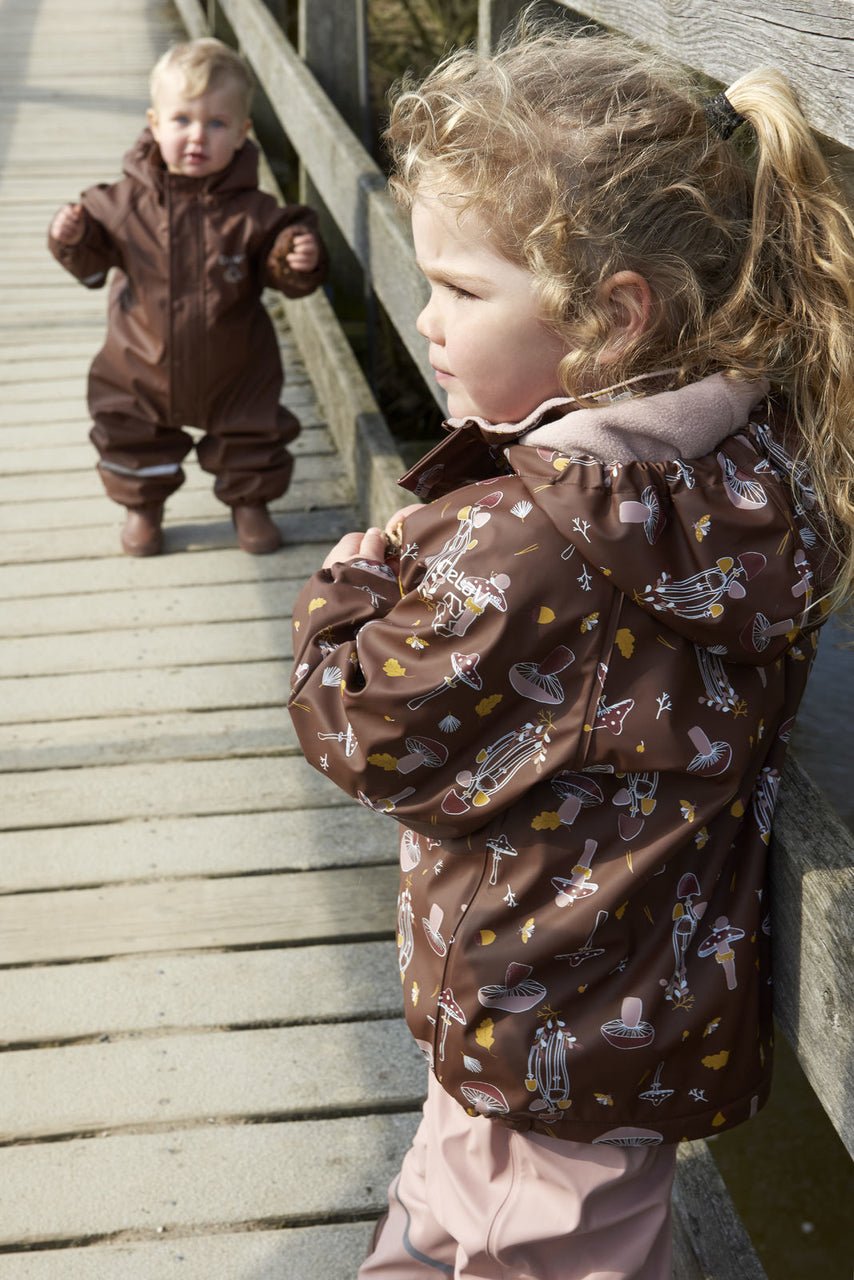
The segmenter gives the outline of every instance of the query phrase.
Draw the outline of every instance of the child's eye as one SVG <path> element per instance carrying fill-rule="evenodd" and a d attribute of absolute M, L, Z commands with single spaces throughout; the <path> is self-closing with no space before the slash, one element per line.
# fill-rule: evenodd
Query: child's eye
<path fill-rule="evenodd" d="M 175 122 L 180 125 L 184 126 L 189 123 L 189 117 L 184 114 L 179 114 L 174 117 Z"/>
<path fill-rule="evenodd" d="M 210 122 L 210 127 L 213 129 L 221 129 L 226 127 L 226 121 L 217 119 Z"/>
<path fill-rule="evenodd" d="M 461 287 L 449 282 L 447 287 L 454 297 L 463 300 L 477 300 L 477 295 L 470 292 Z"/>

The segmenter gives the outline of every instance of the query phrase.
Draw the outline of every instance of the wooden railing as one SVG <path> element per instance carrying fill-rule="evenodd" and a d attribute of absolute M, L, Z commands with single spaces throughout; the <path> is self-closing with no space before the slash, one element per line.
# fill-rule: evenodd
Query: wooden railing
<path fill-rule="evenodd" d="M 191 35 L 213 32 L 240 45 L 311 183 L 334 220 L 431 391 L 436 389 L 414 321 L 425 297 L 406 226 L 390 201 L 383 175 L 348 121 L 361 130 L 365 81 L 360 56 L 365 0 L 298 0 L 299 53 L 283 35 L 283 0 L 174 0 Z M 775 1015 L 809 1082 L 850 1154 L 854 1155 L 854 1059 L 850 1010 L 854 974 L 848 933 L 854 912 L 854 844 L 851 834 L 791 757 L 785 768 L 775 823 L 772 864 L 775 926 Z M 762 6 L 735 0 L 724 8 L 701 0 L 588 0 L 573 4 L 552 0 L 572 20 L 608 25 L 664 50 L 725 85 L 744 72 L 773 59 L 794 84 L 813 126 L 824 133 L 850 173 L 854 128 L 854 90 L 849 62 L 851 5 L 848 0 L 806 0 L 796 7 L 772 0 Z M 376 402 L 324 295 L 318 294 L 295 305 L 282 303 L 342 456 L 356 484 L 367 520 L 382 523 L 389 510 L 412 497 L 395 488 L 402 461 Z M 683 1143 L 674 1197 L 676 1216 L 674 1275 L 680 1280 L 761 1280 L 764 1273 L 704 1142 Z M 479 0 L 479 43 L 489 49 L 523 6 L 522 0 Z"/>

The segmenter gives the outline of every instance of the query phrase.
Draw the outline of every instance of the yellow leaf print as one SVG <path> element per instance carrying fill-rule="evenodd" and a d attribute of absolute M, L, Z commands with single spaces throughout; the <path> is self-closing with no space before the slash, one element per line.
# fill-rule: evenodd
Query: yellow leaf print
<path fill-rule="evenodd" d="M 500 694 L 496 694 L 483 699 L 476 705 L 475 710 L 476 714 L 481 717 L 487 716 L 504 697 Z"/>
<path fill-rule="evenodd" d="M 308 609 L 308 613 L 310 614 L 326 605 L 327 601 L 324 597 L 315 597 L 309 602 Z"/>
<path fill-rule="evenodd" d="M 723 1050 L 716 1054 L 704 1057 L 701 1061 L 704 1066 L 713 1070 L 718 1070 L 724 1067 L 727 1063 L 730 1055 L 728 1050 Z"/>
<path fill-rule="evenodd" d="M 617 919 L 622 919 L 628 905 L 628 899 L 622 903 L 622 905 L 616 910 L 615 915 Z"/>
<path fill-rule="evenodd" d="M 560 825 L 560 821 L 556 811 L 542 811 L 531 821 L 531 828 L 535 830 L 557 830 Z"/>
<path fill-rule="evenodd" d="M 398 761 L 396 757 L 386 753 L 379 753 L 368 756 L 368 763 L 375 766 L 390 772 L 396 770 Z"/>
<path fill-rule="evenodd" d="M 489 929 L 484 929 L 479 931 L 479 941 L 481 946 L 489 946 L 496 940 L 496 936 L 495 932 Z"/>
<path fill-rule="evenodd" d="M 719 1111 L 715 1116 L 711 1122 L 714 1127 L 718 1127 L 722 1125 L 726 1122 L 726 1119 L 722 1112 Z"/>
<path fill-rule="evenodd" d="M 544 605 L 540 607 L 537 618 L 538 625 L 546 625 L 554 621 L 556 616 L 553 610 L 549 607 Z"/>
<path fill-rule="evenodd" d="M 616 632 L 615 641 L 618 649 L 622 656 L 627 659 L 631 658 L 633 654 L 635 646 L 635 637 L 629 628 L 621 628 Z"/>
<path fill-rule="evenodd" d="M 730 809 L 730 812 L 733 817 L 739 818 L 743 817 L 745 811 L 743 802 L 738 798 L 732 805 Z"/>
<path fill-rule="evenodd" d="M 406 668 L 401 665 L 396 659 L 390 658 L 383 664 L 383 670 L 388 677 L 400 677 L 406 675 Z"/>
<path fill-rule="evenodd" d="M 475 1035 L 477 1044 L 482 1048 L 490 1050 L 494 1044 L 494 1022 L 492 1018 L 486 1018 L 476 1027 Z"/>

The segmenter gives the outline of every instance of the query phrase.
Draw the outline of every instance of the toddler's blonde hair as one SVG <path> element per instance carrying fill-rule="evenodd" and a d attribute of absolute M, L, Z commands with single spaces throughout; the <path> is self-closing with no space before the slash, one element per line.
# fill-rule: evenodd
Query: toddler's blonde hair
<path fill-rule="evenodd" d="M 751 127 L 725 142 L 710 129 L 697 88 L 685 70 L 620 36 L 532 28 L 524 22 L 514 38 L 489 59 L 465 49 L 452 54 L 419 84 L 407 79 L 397 91 L 386 136 L 394 163 L 391 191 L 406 208 L 423 189 L 483 218 L 497 251 L 532 272 L 543 303 L 543 318 L 571 347 L 558 372 L 569 395 L 656 369 L 677 367 L 686 381 L 723 368 L 749 378 L 764 375 L 787 392 L 800 433 L 801 459 L 810 469 L 842 563 L 835 602 L 854 593 L 854 449 L 854 226 L 786 79 L 771 69 L 745 75 L 726 94 Z M 636 271 L 650 283 L 654 302 L 650 324 L 638 338 L 624 345 L 614 365 L 613 318 L 599 285 L 622 269 Z M 607 369 L 598 361 L 608 345 Z"/>
<path fill-rule="evenodd" d="M 245 116 L 249 114 L 254 87 L 250 71 L 244 60 L 226 44 L 211 36 L 173 45 L 158 60 L 150 73 L 150 93 L 152 104 L 156 106 L 158 93 L 165 77 L 174 72 L 181 76 L 185 95 L 192 100 L 210 89 L 219 89 L 225 84 L 233 84 Z"/>

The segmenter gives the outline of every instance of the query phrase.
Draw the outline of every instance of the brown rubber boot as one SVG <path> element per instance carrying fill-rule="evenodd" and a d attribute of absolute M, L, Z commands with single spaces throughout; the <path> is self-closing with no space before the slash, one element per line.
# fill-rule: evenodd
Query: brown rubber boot
<path fill-rule="evenodd" d="M 281 534 L 264 504 L 257 505 L 240 505 L 232 509 L 232 518 L 237 535 L 238 544 L 245 552 L 256 555 L 273 553 L 283 544 Z"/>
<path fill-rule="evenodd" d="M 127 517 L 120 536 L 122 549 L 126 554 L 137 557 L 151 556 L 160 554 L 162 547 L 161 523 L 163 516 L 163 504 L 156 504 L 127 509 Z"/>

